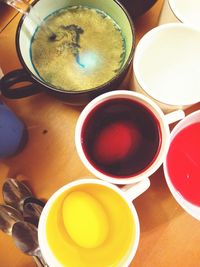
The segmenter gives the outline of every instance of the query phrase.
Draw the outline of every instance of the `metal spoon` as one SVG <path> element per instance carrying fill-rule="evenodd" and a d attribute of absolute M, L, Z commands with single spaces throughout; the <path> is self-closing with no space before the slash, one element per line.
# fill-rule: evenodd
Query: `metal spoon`
<path fill-rule="evenodd" d="M 12 235 L 12 229 L 14 224 L 22 220 L 23 222 L 23 217 L 21 213 L 19 211 L 12 207 L 8 205 L 0 204 L 0 230 L 1 230 L 5 233 L 9 235 Z M 33 257 L 38 267 L 44 267 L 44 266 L 38 258 L 34 256 L 35 257 Z"/>
<path fill-rule="evenodd" d="M 32 196 L 32 192 L 31 191 L 24 183 L 12 178 L 8 178 L 3 185 L 2 190 L 4 202 L 9 205 L 21 211 L 23 211 L 23 203 L 26 198 Z"/>
<path fill-rule="evenodd" d="M 23 205 L 23 215 L 25 220 L 32 223 L 36 226 L 38 226 L 39 219 L 44 206 L 45 206 L 45 203 L 43 201 L 33 197 L 29 197 L 25 199 Z"/>
<path fill-rule="evenodd" d="M 38 242 L 38 232 L 36 227 L 30 223 L 26 222 L 18 222 L 14 224 L 12 230 L 12 235 L 16 245 L 21 251 L 28 255 L 32 256 L 37 257 L 38 261 L 40 262 L 40 266 L 43 266 L 48 267 L 48 266 L 44 260 L 41 253 Z"/>
<path fill-rule="evenodd" d="M 19 221 L 23 221 L 23 217 L 21 213 L 19 211 L 12 207 L 8 205 L 0 204 L 0 230 L 1 230 L 5 233 L 9 235 L 13 234 L 12 233 L 12 228 L 15 223 Z"/>

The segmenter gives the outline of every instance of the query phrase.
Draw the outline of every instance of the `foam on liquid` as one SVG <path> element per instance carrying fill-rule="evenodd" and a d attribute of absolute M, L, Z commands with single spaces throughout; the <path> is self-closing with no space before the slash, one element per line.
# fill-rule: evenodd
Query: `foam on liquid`
<path fill-rule="evenodd" d="M 125 45 L 121 30 L 115 22 L 108 15 L 101 11 L 96 9 L 80 6 L 76 6 L 66 9 L 62 9 L 48 17 L 45 21 L 45 26 L 49 27 L 56 35 L 56 39 L 52 41 L 49 37 L 48 32 L 44 31 L 42 27 L 37 30 L 32 41 L 31 52 L 32 61 L 35 68 L 40 77 L 45 81 L 61 89 L 72 90 L 81 90 L 90 89 L 103 84 L 107 82 L 116 75 L 123 65 L 125 54 Z"/>

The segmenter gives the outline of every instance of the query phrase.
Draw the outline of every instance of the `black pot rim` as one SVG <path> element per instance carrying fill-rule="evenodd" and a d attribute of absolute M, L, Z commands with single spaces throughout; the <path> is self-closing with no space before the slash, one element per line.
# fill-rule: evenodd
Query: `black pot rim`
<path fill-rule="evenodd" d="M 113 0 L 123 11 L 125 14 L 130 24 L 131 29 L 132 33 L 133 39 L 132 47 L 127 60 L 123 67 L 120 70 L 114 77 L 102 85 L 88 89 L 84 90 L 77 91 L 60 89 L 56 87 L 54 87 L 42 80 L 41 80 L 34 74 L 31 71 L 27 66 L 22 56 L 21 49 L 20 50 L 19 40 L 21 28 L 25 18 L 26 18 L 26 14 L 23 15 L 20 20 L 18 24 L 15 39 L 16 48 L 19 60 L 23 67 L 30 76 L 34 81 L 40 84 L 47 89 L 50 90 L 54 91 L 58 93 L 61 93 L 73 95 L 79 95 L 92 92 L 100 92 L 106 88 L 112 85 L 117 79 L 125 74 L 127 70 L 133 59 L 136 43 L 135 33 L 136 33 L 134 25 L 132 20 L 128 12 L 124 6 L 117 0 Z M 38 2 L 41 0 L 35 0 L 32 4 L 33 6 Z"/>

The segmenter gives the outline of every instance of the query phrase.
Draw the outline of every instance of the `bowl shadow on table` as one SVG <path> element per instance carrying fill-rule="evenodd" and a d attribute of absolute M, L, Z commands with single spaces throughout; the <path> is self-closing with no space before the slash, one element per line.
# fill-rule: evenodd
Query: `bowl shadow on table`
<path fill-rule="evenodd" d="M 159 25 L 158 24 L 158 23 L 160 12 L 162 8 L 164 1 L 162 0 L 157 0 L 153 6 L 142 15 L 134 19 L 134 24 L 136 31 L 136 44 L 137 44 L 144 34 L 151 30 L 153 28 Z"/>
<path fill-rule="evenodd" d="M 75 125 L 82 108 L 78 107 L 68 106 L 64 103 L 50 96 L 40 94 L 25 100 L 20 100 L 19 106 L 23 101 L 24 109 L 20 111 L 20 115 L 26 123 L 28 130 L 29 138 L 27 143 L 23 150 L 18 155 L 2 160 L 2 163 L 5 169 L 5 175 L 8 177 L 14 177 L 18 174 L 22 174 L 26 176 L 27 183 L 31 184 L 33 191 L 37 192 L 37 197 L 46 199 L 57 189 L 69 182 L 79 177 L 82 173 L 87 174 L 79 159 L 75 149 L 74 136 Z M 40 107 L 34 112 L 32 112 L 36 107 Z M 74 168 L 74 161 L 78 167 Z M 38 189 L 38 184 L 40 185 Z"/>
<path fill-rule="evenodd" d="M 163 169 L 161 166 L 150 178 L 151 183 L 150 188 L 133 202 L 138 214 L 140 222 L 141 232 L 146 232 L 154 229 L 155 228 L 167 223 L 183 213 L 185 212 L 179 205 L 173 197 L 167 185 L 164 176 Z"/>

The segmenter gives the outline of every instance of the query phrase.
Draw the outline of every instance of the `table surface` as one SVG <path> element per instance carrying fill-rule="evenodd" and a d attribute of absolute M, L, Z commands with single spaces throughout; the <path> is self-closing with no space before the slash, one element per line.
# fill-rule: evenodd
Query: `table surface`
<path fill-rule="evenodd" d="M 5 28 L 10 22 L 17 14 L 17 11 L 11 7 L 6 4 L 2 2 L 0 2 L 0 32 L 4 30 Z"/>
<path fill-rule="evenodd" d="M 76 122 L 83 107 L 73 107 L 44 93 L 40 94 L 20 100 L 9 100 L 1 98 L 15 111 L 18 116 L 24 120 L 28 128 L 28 143 L 22 152 L 16 156 L 9 159 L 0 161 L 0 188 L 7 177 L 18 177 L 18 179 L 26 181 L 36 196 L 47 200 L 53 193 L 56 190 L 68 182 L 81 178 L 94 176 L 83 166 L 76 152 L 74 141 L 74 133 Z M 141 236 L 139 246 L 136 255 L 129 267 L 200 267 L 200 223 L 189 215 L 178 205 L 167 187 L 161 167 L 151 178 L 151 184 L 150 188 L 133 202 L 137 210 L 140 221 L 141 229 Z M 20 15 L 17 15 L 0 34 L 0 65 L 4 73 L 21 67 L 16 53 L 15 42 L 15 34 Z M 0 267 L 34 267 L 35 265 L 32 258 L 21 253 L 15 246 L 11 237 L 1 232 L 0 233 Z M 163 2 L 159 0 L 147 13 L 135 21 L 135 25 L 137 42 L 146 32 L 157 25 L 158 18 Z M 186 115 L 195 110 L 200 109 L 200 103 L 186 110 Z M 0 202 L 3 202 L 2 197 L 0 194 Z"/>

